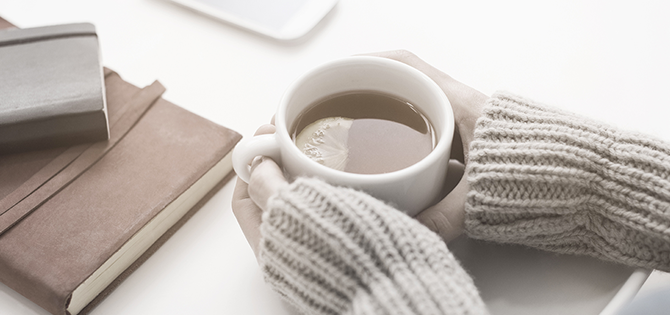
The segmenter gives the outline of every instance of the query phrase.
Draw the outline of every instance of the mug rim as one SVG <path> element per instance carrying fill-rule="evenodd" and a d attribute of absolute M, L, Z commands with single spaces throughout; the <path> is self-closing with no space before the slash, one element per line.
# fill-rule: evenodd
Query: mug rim
<path fill-rule="evenodd" d="M 340 181 L 355 184 L 381 183 L 412 176 L 430 167 L 441 159 L 443 154 L 450 154 L 450 150 L 452 144 L 455 125 L 453 112 L 450 102 L 440 87 L 424 73 L 413 67 L 399 61 L 382 57 L 372 56 L 349 56 L 325 63 L 305 73 L 292 83 L 282 97 L 275 118 L 277 141 L 281 142 L 291 154 L 295 156 L 315 170 L 326 179 L 336 178 Z M 445 123 L 440 132 L 437 144 L 431 152 L 419 161 L 402 169 L 385 173 L 367 174 L 353 173 L 332 169 L 313 160 L 300 151 L 291 138 L 286 122 L 288 105 L 291 98 L 304 82 L 315 74 L 336 66 L 358 63 L 373 64 L 390 67 L 404 71 L 418 80 L 423 81 L 424 85 L 440 100 Z"/>

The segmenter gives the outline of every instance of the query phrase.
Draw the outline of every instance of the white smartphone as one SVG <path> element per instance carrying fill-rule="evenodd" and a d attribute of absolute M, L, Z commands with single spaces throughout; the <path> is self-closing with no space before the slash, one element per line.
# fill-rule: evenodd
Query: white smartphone
<path fill-rule="evenodd" d="M 304 35 L 316 25 L 336 4 L 338 0 L 171 0 L 176 3 L 213 17 L 280 40 L 290 40 L 298 38 Z"/>

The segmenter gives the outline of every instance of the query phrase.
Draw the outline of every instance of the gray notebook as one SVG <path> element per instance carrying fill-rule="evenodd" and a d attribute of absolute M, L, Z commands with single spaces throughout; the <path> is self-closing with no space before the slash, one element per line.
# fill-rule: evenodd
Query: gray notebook
<path fill-rule="evenodd" d="M 0 30 L 0 154 L 53 147 L 108 139 L 109 131 L 99 45 L 94 25 L 87 23 L 82 23 L 23 29 Z"/>

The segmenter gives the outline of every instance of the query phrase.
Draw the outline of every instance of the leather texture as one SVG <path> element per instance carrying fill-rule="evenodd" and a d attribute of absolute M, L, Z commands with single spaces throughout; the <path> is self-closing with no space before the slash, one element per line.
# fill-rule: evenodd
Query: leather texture
<path fill-rule="evenodd" d="M 238 133 L 189 112 L 161 98 L 164 88 L 157 82 L 143 89 L 138 88 L 124 81 L 118 74 L 106 69 L 105 80 L 112 138 L 99 142 L 0 156 L 0 220 L 4 228 L 0 238 L 0 281 L 53 314 L 65 314 L 71 293 L 152 218 L 202 177 L 207 171 L 228 154 L 241 137 Z M 154 251 L 166 238 L 162 238 L 150 251 Z"/>

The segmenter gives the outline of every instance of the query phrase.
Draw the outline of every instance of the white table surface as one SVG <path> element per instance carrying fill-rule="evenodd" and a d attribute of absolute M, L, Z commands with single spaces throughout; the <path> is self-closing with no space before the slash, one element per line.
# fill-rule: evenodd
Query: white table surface
<path fill-rule="evenodd" d="M 304 39 L 289 43 L 277 42 L 202 16 L 164 0 L 64 0 L 60 1 L 0 0 L 0 16 L 23 28 L 75 22 L 91 22 L 97 26 L 104 64 L 120 73 L 128 81 L 142 87 L 158 79 L 167 87 L 164 98 L 207 118 L 250 137 L 258 126 L 269 121 L 284 90 L 298 75 L 319 64 L 346 55 L 403 48 L 413 52 L 457 79 L 489 95 L 499 89 L 509 90 L 562 108 L 670 140 L 670 103 L 667 98 L 670 82 L 670 4 L 666 1 L 592 1 L 570 0 L 552 1 L 344 0 Z M 293 310 L 264 284 L 254 258 L 231 212 L 232 181 L 227 185 L 157 252 L 94 310 L 92 314 L 294 314 Z M 42 309 L 0 283 L 0 314 L 47 314 Z M 499 288 L 501 294 L 487 294 L 485 298 L 498 308 L 525 301 L 529 296 L 504 299 L 505 288 Z M 551 265 L 550 255 L 539 259 Z M 486 283 L 485 271 L 478 281 Z"/>

